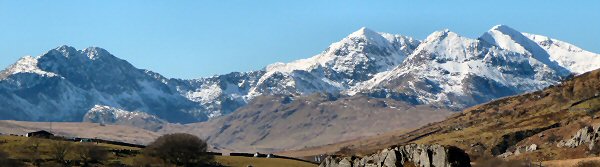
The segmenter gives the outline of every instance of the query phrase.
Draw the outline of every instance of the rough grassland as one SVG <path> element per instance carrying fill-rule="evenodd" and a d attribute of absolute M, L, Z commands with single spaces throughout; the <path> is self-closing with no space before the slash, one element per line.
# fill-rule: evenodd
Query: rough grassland
<path fill-rule="evenodd" d="M 271 158 L 236 157 L 232 156 L 216 156 L 215 160 L 219 163 L 225 166 L 238 167 L 246 167 L 250 165 L 257 167 L 314 167 L 318 165 L 305 162 L 287 159 Z M 0 149 L 8 153 L 12 157 L 10 158 L 20 159 L 24 156 L 20 152 L 23 143 L 27 142 L 30 138 L 19 136 L 12 136 L 0 135 Z M 133 165 L 135 155 L 123 156 L 116 156 L 112 154 L 109 154 L 108 163 L 117 161 L 126 165 Z M 41 159 L 50 159 L 50 143 L 53 141 L 49 139 L 39 139 L 40 143 Z M 139 150 L 139 148 L 130 147 L 107 144 L 100 143 L 98 145 L 110 150 L 111 149 L 116 149 L 123 150 L 121 149 Z M 72 143 L 76 145 L 82 143 L 76 142 Z M 71 155 L 72 157 L 76 155 Z"/>

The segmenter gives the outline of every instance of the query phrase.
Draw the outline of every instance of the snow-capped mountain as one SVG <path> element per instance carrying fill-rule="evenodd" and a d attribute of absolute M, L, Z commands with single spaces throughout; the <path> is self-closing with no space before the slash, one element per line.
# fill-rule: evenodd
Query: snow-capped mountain
<path fill-rule="evenodd" d="M 506 50 L 485 41 L 463 37 L 453 32 L 446 30 L 435 32 L 430 35 L 401 65 L 390 71 L 380 74 L 376 77 L 355 88 L 354 92 L 367 92 L 382 89 L 393 92 L 400 92 L 408 96 L 416 98 L 421 104 L 435 104 L 439 106 L 446 106 L 456 109 L 460 109 L 477 104 L 489 101 L 493 99 L 539 89 L 559 82 L 563 78 L 571 74 L 560 68 L 553 68 L 535 55 L 521 53 L 510 50 Z"/>
<path fill-rule="evenodd" d="M 7 119 L 38 121 L 81 121 L 85 113 L 97 104 L 121 108 L 133 111 L 143 111 L 173 122 L 193 122 L 206 120 L 207 116 L 201 106 L 183 96 L 162 81 L 157 79 L 156 74 L 145 70 L 137 69 L 126 61 L 115 57 L 105 50 L 97 47 L 91 47 L 84 50 L 79 50 L 66 46 L 62 46 L 36 57 L 26 56 L 0 73 L 0 118 Z"/>
<path fill-rule="evenodd" d="M 318 92 L 327 92 L 332 93 L 347 89 L 361 82 L 369 79 L 379 72 L 386 71 L 400 64 L 417 46 L 420 42 L 409 37 L 384 33 L 378 33 L 363 27 L 340 41 L 332 44 L 322 53 L 307 59 L 298 60 L 290 63 L 278 63 L 272 64 L 266 67 L 265 74 L 259 79 L 256 87 L 251 90 L 251 97 L 265 93 L 308 94 Z"/>
<path fill-rule="evenodd" d="M 161 128 L 167 121 L 161 119 L 156 116 L 144 112 L 136 111 L 128 111 L 108 106 L 96 105 L 92 108 L 84 115 L 83 122 L 89 122 L 107 124 L 113 124 L 133 126 L 151 130 L 157 130 Z"/>
<path fill-rule="evenodd" d="M 299 60 L 289 63 L 276 63 L 269 65 L 264 70 L 242 73 L 234 73 L 193 80 L 171 80 L 170 84 L 174 86 L 187 97 L 206 106 L 209 112 L 209 116 L 213 117 L 229 113 L 242 106 L 246 105 L 248 101 L 259 95 L 289 94 L 304 95 L 321 92 L 336 93 L 350 88 L 357 84 L 372 78 L 375 74 L 391 69 L 401 63 L 418 45 L 420 41 L 405 36 L 374 32 L 366 28 L 362 28 L 337 42 L 332 44 L 323 52 L 310 58 Z"/>
<path fill-rule="evenodd" d="M 53 49 L 37 57 L 26 56 L 0 73 L 0 119 L 9 119 L 41 121 L 80 121 L 96 104 L 131 111 L 144 112 L 170 122 L 191 122 L 202 121 L 230 113 L 243 106 L 259 95 L 291 94 L 301 96 L 317 93 L 324 93 L 353 95 L 358 93 L 377 98 L 391 98 L 415 104 L 428 104 L 459 109 L 502 97 L 539 89 L 557 83 L 573 74 L 580 74 L 600 67 L 600 55 L 583 50 L 565 42 L 538 35 L 522 33 L 507 26 L 500 25 L 494 27 L 477 39 L 471 39 L 447 30 L 434 32 L 423 41 L 404 36 L 378 32 L 363 28 L 332 44 L 324 51 L 312 57 L 287 63 L 274 63 L 261 70 L 246 72 L 238 72 L 197 79 L 170 79 L 148 70 L 137 69 L 126 61 L 115 57 L 103 49 L 95 47 L 79 50 L 65 46 Z"/>

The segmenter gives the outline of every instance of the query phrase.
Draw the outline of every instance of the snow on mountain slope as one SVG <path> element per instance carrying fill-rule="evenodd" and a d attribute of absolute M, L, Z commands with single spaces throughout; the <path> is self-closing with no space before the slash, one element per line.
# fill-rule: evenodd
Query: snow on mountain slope
<path fill-rule="evenodd" d="M 89 122 L 107 124 L 125 125 L 129 126 L 138 127 L 145 129 L 152 130 L 157 130 L 161 128 L 167 121 L 161 119 L 153 115 L 144 112 L 136 111 L 128 111 L 108 106 L 96 105 L 88 111 L 83 118 L 83 122 Z"/>
<path fill-rule="evenodd" d="M 246 98 L 251 88 L 255 86 L 260 76 L 264 75 L 264 71 L 255 71 L 251 72 L 242 72 L 244 73 L 237 72 L 205 78 L 191 80 L 173 79 L 169 80 L 169 85 L 173 87 L 187 98 L 203 106 L 207 111 L 208 116 L 211 118 L 217 117 L 232 112 L 239 107 L 245 105 L 248 99 Z"/>
<path fill-rule="evenodd" d="M 545 50 L 549 54 L 551 59 L 572 72 L 577 74 L 581 74 L 590 71 L 600 68 L 600 54 L 593 53 L 588 51 L 586 51 L 571 44 L 565 42 L 540 35 L 524 33 L 522 34 L 535 42 Z"/>
<path fill-rule="evenodd" d="M 433 104 L 443 107 L 448 107 L 459 109 L 488 101 L 497 98 L 540 89 L 559 82 L 566 75 L 555 69 L 551 68 L 543 62 L 528 54 L 524 54 L 514 51 L 502 49 L 479 40 L 466 38 L 447 30 L 432 33 L 401 65 L 390 71 L 379 74 L 372 79 L 352 89 L 349 93 L 352 94 L 360 92 L 368 94 L 382 89 L 388 92 L 400 92 L 407 96 L 418 100 L 422 104 Z"/>
<path fill-rule="evenodd" d="M 416 47 L 420 42 L 409 37 L 382 33 L 378 33 L 363 27 L 340 41 L 332 44 L 325 51 L 320 54 L 307 59 L 298 60 L 290 63 L 275 63 L 266 67 L 266 72 L 257 83 L 257 87 L 252 90 L 250 96 L 255 96 L 265 93 L 307 94 L 318 92 L 335 92 L 347 89 L 358 83 L 372 78 L 374 74 L 391 69 L 401 63 Z M 273 83 L 283 83 L 275 85 Z"/>
<path fill-rule="evenodd" d="M 42 70 L 37 67 L 38 63 L 37 59 L 31 56 L 25 56 L 20 59 L 15 63 L 7 69 L 0 72 L 0 79 L 3 79 L 8 76 L 11 75 L 19 73 L 28 73 L 37 74 L 42 76 L 53 77 L 58 76 L 58 75 L 54 73 L 48 72 Z"/>
<path fill-rule="evenodd" d="M 173 79 L 169 81 L 172 86 L 177 87 L 178 91 L 193 101 L 200 103 L 206 107 L 211 118 L 227 114 L 244 105 L 250 100 L 259 95 L 290 94 L 304 95 L 319 92 L 335 93 L 349 88 L 356 84 L 369 79 L 377 73 L 391 69 L 401 63 L 418 45 L 419 41 L 405 36 L 374 32 L 366 28 L 362 28 L 338 42 L 331 44 L 329 48 L 317 55 L 306 59 L 299 60 L 289 63 L 275 63 L 268 66 L 263 70 L 243 73 L 234 73 L 193 80 L 181 80 Z"/>
<path fill-rule="evenodd" d="M 564 75 L 571 72 L 556 61 L 548 52 L 535 42 L 525 36 L 524 34 L 505 25 L 497 25 L 481 36 L 480 40 L 484 41 L 501 48 L 522 54 L 530 55 L 531 56 Z"/>

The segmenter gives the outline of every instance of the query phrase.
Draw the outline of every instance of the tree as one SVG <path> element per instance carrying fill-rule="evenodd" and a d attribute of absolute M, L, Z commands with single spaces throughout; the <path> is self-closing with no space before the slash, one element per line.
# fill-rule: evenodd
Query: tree
<path fill-rule="evenodd" d="M 208 165 L 213 163 L 213 156 L 207 153 L 207 143 L 196 136 L 188 134 L 180 133 L 174 134 L 167 134 L 160 137 L 146 147 L 143 151 L 145 155 L 162 159 L 164 162 L 181 166 L 195 166 Z"/>
<path fill-rule="evenodd" d="M 108 157 L 108 151 L 101 147 L 97 145 L 90 143 L 82 143 L 73 148 L 75 153 L 78 156 L 84 167 L 89 166 L 93 163 L 101 163 L 107 159 Z"/>
<path fill-rule="evenodd" d="M 67 166 L 69 165 L 69 161 L 65 159 L 67 155 L 71 149 L 72 145 L 70 142 L 62 141 L 54 141 L 49 145 L 51 146 L 50 151 L 50 153 L 52 157 L 55 161 L 63 166 Z"/>

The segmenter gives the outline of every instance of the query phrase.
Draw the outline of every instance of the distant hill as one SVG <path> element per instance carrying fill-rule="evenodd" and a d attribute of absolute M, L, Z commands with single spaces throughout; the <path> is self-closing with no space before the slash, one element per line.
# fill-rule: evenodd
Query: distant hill
<path fill-rule="evenodd" d="M 291 96 L 287 95 L 269 96 L 258 96 L 251 102 L 234 113 L 206 122 L 183 125 L 169 125 L 159 131 L 163 133 L 182 132 L 201 135 L 208 139 L 208 142 L 218 147 L 250 152 L 263 151 L 269 152 L 317 146 L 381 134 L 393 130 L 407 130 L 417 128 L 426 124 L 442 120 L 454 112 L 447 110 L 425 105 L 414 106 L 405 102 L 389 99 L 370 98 L 366 96 L 350 96 L 346 97 L 323 94 L 315 94 L 308 96 Z"/>

